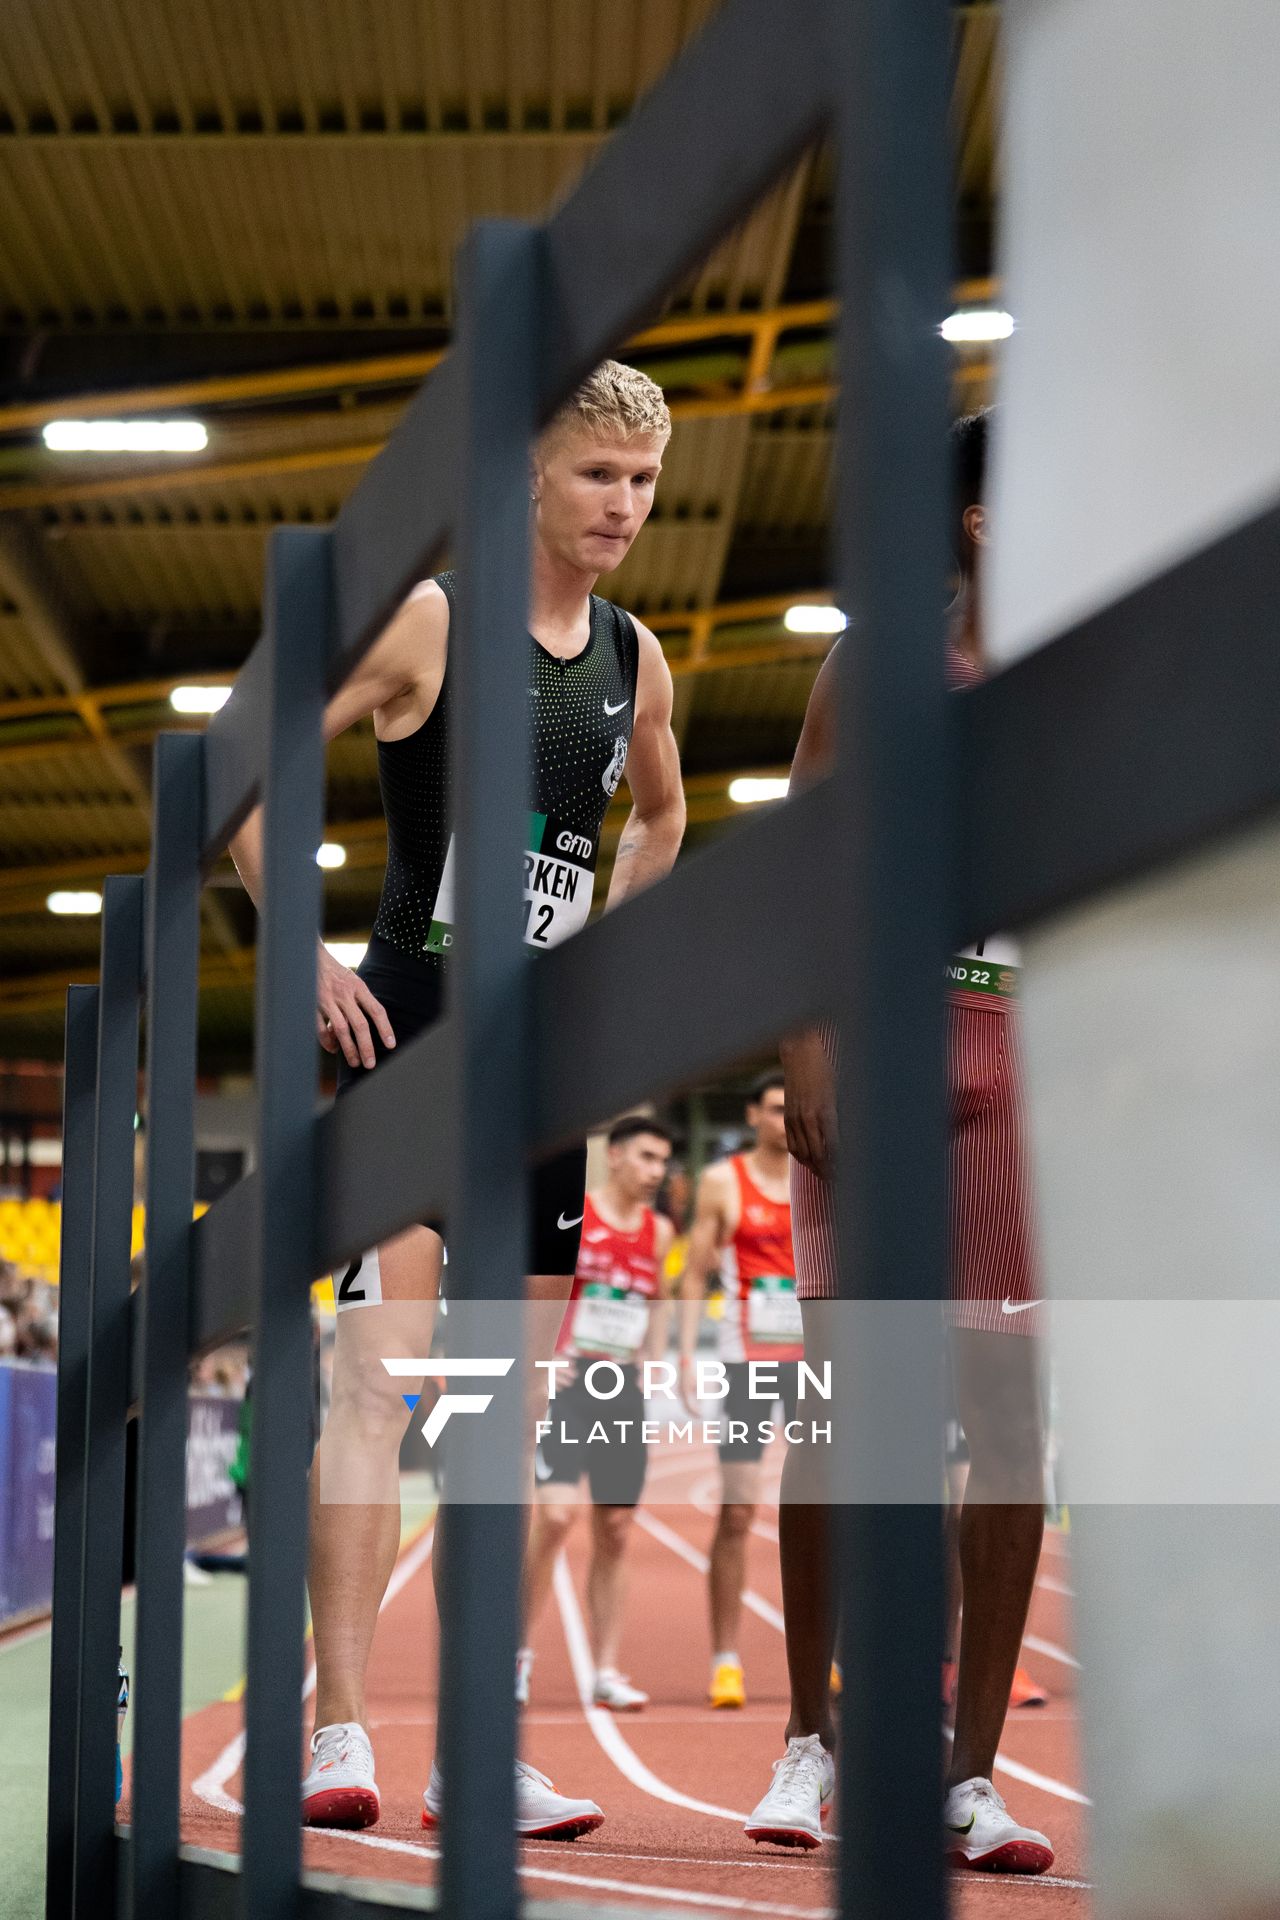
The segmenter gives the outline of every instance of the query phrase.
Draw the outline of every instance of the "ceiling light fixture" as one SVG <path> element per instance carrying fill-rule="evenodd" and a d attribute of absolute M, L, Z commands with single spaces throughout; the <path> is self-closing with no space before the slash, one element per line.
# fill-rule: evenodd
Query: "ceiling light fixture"
<path fill-rule="evenodd" d="M 102 906 L 102 894 L 93 890 L 60 890 L 52 892 L 47 898 L 46 907 L 52 913 L 58 915 L 92 916 L 100 913 Z"/>
<path fill-rule="evenodd" d="M 230 686 L 184 685 L 173 688 L 169 697 L 171 706 L 179 713 L 190 714 L 213 714 L 220 710 L 229 698 L 232 690 Z"/>
<path fill-rule="evenodd" d="M 347 855 L 345 847 L 339 844 L 326 842 L 321 845 L 316 854 L 316 861 L 319 866 L 326 869 L 336 869 L 346 864 Z"/>
<path fill-rule="evenodd" d="M 989 343 L 1007 339 L 1014 330 L 1015 323 L 1012 315 L 1001 309 L 973 308 L 954 311 L 942 324 L 940 330 L 944 339 L 953 344 Z"/>
<path fill-rule="evenodd" d="M 785 799 L 789 789 L 789 780 L 784 777 L 759 777 L 746 776 L 733 779 L 728 789 L 730 801 L 745 805 Z"/>
<path fill-rule="evenodd" d="M 845 614 L 838 608 L 830 605 L 801 603 L 789 607 L 783 615 L 783 626 L 791 633 L 808 635 L 837 634 L 843 631 L 847 623 Z"/>
<path fill-rule="evenodd" d="M 166 420 L 67 420 L 52 420 L 43 427 L 42 438 L 47 449 L 56 452 L 192 453 L 206 449 L 209 433 L 199 421 L 178 419 Z"/>

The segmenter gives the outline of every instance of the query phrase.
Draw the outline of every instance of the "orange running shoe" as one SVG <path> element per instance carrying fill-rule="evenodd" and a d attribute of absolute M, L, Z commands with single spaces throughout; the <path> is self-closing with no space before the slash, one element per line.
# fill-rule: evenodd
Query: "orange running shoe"
<path fill-rule="evenodd" d="M 1044 1706 L 1049 1697 L 1046 1689 L 1036 1683 L 1024 1667 L 1019 1666 L 1016 1670 L 1010 1694 L 1010 1707 Z"/>
<path fill-rule="evenodd" d="M 739 1663 L 722 1662 L 715 1669 L 709 1693 L 709 1702 L 712 1708 L 742 1708 L 746 1701 L 743 1669 Z"/>

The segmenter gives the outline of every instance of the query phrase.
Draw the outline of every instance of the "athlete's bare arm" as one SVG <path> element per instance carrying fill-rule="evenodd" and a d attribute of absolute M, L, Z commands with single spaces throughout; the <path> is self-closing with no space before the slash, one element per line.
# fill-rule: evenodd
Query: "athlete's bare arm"
<path fill-rule="evenodd" d="M 378 737 L 387 741 L 408 736 L 430 716 L 441 688 L 447 649 L 449 606 L 443 590 L 432 580 L 418 586 L 328 705 L 324 725 L 326 741 L 372 714 Z M 356 974 L 319 946 L 317 989 L 317 1029 L 321 1044 L 330 1052 L 341 1050 L 349 1065 L 373 1066 L 375 1058 L 370 1022 L 389 1048 L 395 1045 L 394 1033 L 381 1004 Z M 263 865 L 261 808 L 248 817 L 230 843 L 231 854 L 247 892 L 261 906 Z"/>
<path fill-rule="evenodd" d="M 703 1171 L 699 1181 L 686 1263 L 681 1282 L 680 1363 L 682 1389 L 689 1400 L 691 1376 L 708 1277 L 719 1262 L 719 1256 L 735 1228 L 736 1185 L 728 1160 L 714 1162 Z"/>
<path fill-rule="evenodd" d="M 677 746 L 671 724 L 674 685 L 657 637 L 639 621 L 634 622 L 640 642 L 633 731 L 625 769 L 633 807 L 617 849 L 606 904 L 606 911 L 670 871 L 679 850 L 685 826 L 685 805 Z"/>
<path fill-rule="evenodd" d="M 784 1038 L 779 1048 L 786 1079 L 786 1130 L 789 1150 L 796 1159 L 824 1178 L 831 1178 L 837 1139 L 834 1074 L 816 1029 L 809 1028 Z M 835 765 L 837 709 L 836 648 L 832 648 L 821 668 L 813 686 L 791 772 L 791 789 L 796 792 L 814 784 L 832 770 Z"/>
<path fill-rule="evenodd" d="M 667 1350 L 672 1302 L 665 1287 L 661 1287 L 650 1308 L 649 1323 L 646 1338 L 640 1356 L 641 1360 L 659 1360 L 664 1358 Z M 660 1280 L 675 1237 L 675 1227 L 665 1215 L 656 1216 L 655 1235 L 655 1254 Z"/>

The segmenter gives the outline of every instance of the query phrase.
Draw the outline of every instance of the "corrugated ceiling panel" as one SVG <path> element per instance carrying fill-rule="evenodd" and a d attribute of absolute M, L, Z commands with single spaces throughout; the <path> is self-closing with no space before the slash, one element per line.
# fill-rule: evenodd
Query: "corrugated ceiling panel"
<path fill-rule="evenodd" d="M 1001 82 L 999 14 L 995 7 L 962 13 L 957 19 L 954 34 L 955 73 L 952 110 L 952 128 L 957 160 L 957 185 L 961 198 L 983 201 L 992 197 L 996 189 Z"/>
<path fill-rule="evenodd" d="M 551 125 L 604 125 L 667 67 L 685 37 L 713 11 L 716 0 L 284 0 L 269 6 L 261 0 L 199 0 L 177 12 L 164 0 L 11 0 L 0 28 L 0 66 L 9 77 L 4 100 L 18 125 L 35 116 L 63 132 L 74 125 L 202 128 L 293 125 L 306 130 L 408 125 L 485 124 L 504 111 L 513 125 L 549 113 Z"/>
<path fill-rule="evenodd" d="M 0 608 L 0 699 L 16 699 L 62 692 L 61 682 L 49 669 L 33 643 L 21 614 L 6 608 Z"/>
<path fill-rule="evenodd" d="M 418 139 L 142 138 L 135 141 L 18 140 L 0 144 L 0 244 L 11 263 L 5 300 L 14 324 L 158 325 L 400 323 L 450 317 L 454 255 L 471 221 L 490 216 L 541 219 L 568 191 L 591 156 L 591 144 L 549 136 L 516 140 L 471 136 Z M 807 165 L 762 202 L 676 293 L 675 305 L 701 312 L 773 304 L 782 291 Z"/>
<path fill-rule="evenodd" d="M 738 502 L 738 527 L 753 530 L 819 530 L 829 522 L 834 436 L 825 430 L 800 427 L 781 420 L 756 424 L 751 436 L 742 490 Z"/>
<path fill-rule="evenodd" d="M 67 800 L 35 802 L 13 796 L 12 792 L 0 792 L 0 858 L 9 866 L 100 855 L 107 858 L 124 848 L 145 849 L 149 838 L 149 824 L 144 813 L 122 801 L 86 805 Z"/>
<path fill-rule="evenodd" d="M 695 723 L 711 721 L 776 721 L 781 731 L 793 726 L 798 731 L 819 664 L 816 658 L 801 661 L 757 667 L 740 667 L 696 676 Z"/>
<path fill-rule="evenodd" d="M 70 529 L 51 542 L 66 589 L 78 609 L 112 619 L 144 621 L 158 617 L 199 625 L 251 621 L 260 608 L 266 545 L 270 526 L 189 526 L 180 522 L 169 526 L 89 526 Z"/>
<path fill-rule="evenodd" d="M 125 790 L 105 754 L 94 745 L 70 752 L 53 750 L 34 759 L 11 759 L 0 752 L 0 805 L 12 803 L 42 804 L 52 801 L 63 801 L 87 809 L 124 807 L 142 821 L 142 809 Z"/>

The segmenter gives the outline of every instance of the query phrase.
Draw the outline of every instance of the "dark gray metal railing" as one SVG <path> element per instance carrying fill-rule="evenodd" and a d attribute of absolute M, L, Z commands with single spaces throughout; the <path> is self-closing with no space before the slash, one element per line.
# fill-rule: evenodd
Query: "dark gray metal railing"
<path fill-rule="evenodd" d="M 942 0 L 729 0 L 545 226 L 482 225 L 463 257 L 458 341 L 328 531 L 282 530 L 272 545 L 262 637 L 204 738 L 159 741 L 150 874 L 106 883 L 101 982 L 68 998 L 48 1914 L 57 1918 L 240 1910 L 258 1920 L 335 1909 L 332 1896 L 299 1887 L 298 1779 L 309 1391 L 308 1282 L 429 1211 L 448 1213 L 456 1292 L 520 1293 L 525 1167 L 634 1101 L 716 1071 L 824 1012 L 841 1021 L 841 1101 L 865 1150 L 849 1158 L 839 1206 L 846 1288 L 874 1298 L 938 1297 L 944 1276 L 942 962 L 956 944 L 1037 918 L 1280 806 L 1274 727 L 1280 671 L 1260 609 L 1280 587 L 1280 509 L 1260 517 L 971 693 L 944 700 L 939 587 L 944 558 L 946 369 L 939 334 L 950 269 L 945 141 L 948 10 Z M 527 768 L 523 688 L 502 670 L 506 637 L 525 623 L 527 443 L 565 397 L 825 126 L 840 142 L 838 273 L 841 294 L 840 597 L 856 621 L 842 660 L 842 754 L 832 779 L 733 834 L 530 969 L 520 943 L 518 890 L 490 848 L 519 845 Z M 322 789 L 321 710 L 452 532 L 462 564 L 457 703 L 460 939 L 446 1018 L 316 1120 L 313 988 Z M 944 1910 L 941 1859 L 926 1845 L 939 1797 L 936 1689 L 941 1533 L 932 1510 L 844 1509 L 838 1526 L 846 1587 L 845 1806 L 887 1775 L 873 1851 L 847 1821 L 840 1873 L 844 1914 L 929 1920 Z M 255 1468 L 251 1576 L 243 1864 L 239 1877 L 178 1854 L 182 1494 L 180 1413 L 187 1359 L 252 1326 L 255 1340 Z M 519 1524 L 514 1508 L 452 1510 L 444 1576 L 442 1903 L 457 1920 L 499 1920 L 517 1906 L 510 1810 Z M 258 965 L 257 1071 L 262 1105 L 257 1170 L 191 1226 L 198 893 L 201 875 L 257 800 L 265 803 L 266 891 Z M 134 1823 L 116 1879 L 111 1790 L 126 1408 L 141 1400 Z M 874 1447 L 877 1383 L 929 1405 L 935 1354 L 923 1347 L 860 1353 L 854 1438 Z M 148 1011 L 147 1280 L 131 1302 L 128 1269 L 139 1003 Z M 768 879 L 770 940 L 741 939 L 740 910 Z M 482 1553 L 493 1612 L 459 1603 Z M 483 1846 L 466 1826 L 471 1803 L 487 1808 Z M 872 939 L 896 961 L 871 984 Z M 347 1892 L 342 1913 L 385 1912 Z"/>

